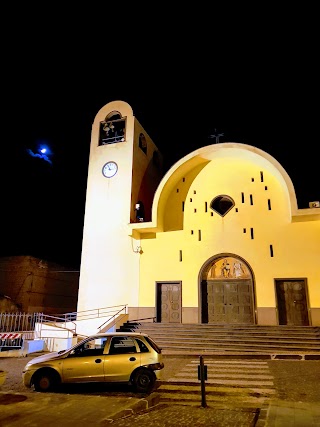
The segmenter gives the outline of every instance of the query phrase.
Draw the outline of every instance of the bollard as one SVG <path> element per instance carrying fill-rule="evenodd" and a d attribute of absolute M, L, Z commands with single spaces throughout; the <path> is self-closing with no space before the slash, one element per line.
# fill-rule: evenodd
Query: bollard
<path fill-rule="evenodd" d="M 205 388 L 205 381 L 207 378 L 207 367 L 208 366 L 204 365 L 203 356 L 200 356 L 200 364 L 198 367 L 198 378 L 201 382 L 201 406 L 203 407 L 207 407 L 206 401 Z"/>

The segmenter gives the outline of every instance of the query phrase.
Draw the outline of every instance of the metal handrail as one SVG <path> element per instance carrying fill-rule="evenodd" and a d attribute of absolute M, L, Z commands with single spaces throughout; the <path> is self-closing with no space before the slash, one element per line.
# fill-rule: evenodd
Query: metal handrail
<path fill-rule="evenodd" d="M 103 323 L 99 328 L 100 329 L 108 322 L 116 322 L 116 317 L 123 312 L 123 316 L 128 313 L 127 304 L 123 305 L 119 305 L 95 309 L 77 312 L 54 315 L 49 315 L 42 313 L 0 313 L 0 332 L 16 332 L 23 333 L 23 339 L 27 339 L 26 333 L 34 336 L 36 324 L 39 324 L 39 331 L 40 337 L 43 337 L 43 333 L 46 329 L 45 325 L 50 325 L 56 328 L 62 329 L 77 336 L 77 321 L 93 319 L 101 317 L 108 317 L 108 320 Z M 67 323 L 71 323 L 73 327 L 67 327 Z M 66 325 L 62 325 L 63 322 Z"/>
<path fill-rule="evenodd" d="M 111 317 L 98 327 L 98 331 L 99 330 L 106 324 L 110 322 L 115 321 L 117 316 L 119 316 L 122 311 L 125 310 L 125 313 L 124 311 L 123 315 L 127 314 L 127 305 L 125 305 L 125 306 L 113 315 Z"/>
<path fill-rule="evenodd" d="M 153 323 L 156 323 L 156 317 L 154 316 L 152 317 L 145 318 L 135 319 L 130 319 L 129 323 L 130 321 L 130 323 L 134 322 L 138 322 L 146 320 L 148 320 L 152 319 Z"/>
<path fill-rule="evenodd" d="M 67 321 L 78 320 L 86 320 L 95 318 L 104 317 L 112 312 L 114 312 L 114 309 L 118 309 L 119 313 L 120 312 L 125 309 L 127 314 L 127 304 L 121 304 L 123 305 L 118 305 L 100 308 L 94 309 L 75 312 L 70 312 L 63 314 L 58 314 L 55 316 L 66 319 Z M 122 307 L 119 309 L 117 308 Z"/>
<path fill-rule="evenodd" d="M 49 323 L 53 326 L 60 329 L 63 329 L 75 335 L 76 335 L 76 328 L 77 326 L 75 322 L 70 320 L 66 321 L 66 320 L 60 317 L 42 314 L 40 317 L 40 322 L 41 326 L 40 335 L 43 328 L 43 324 L 49 324 Z M 72 329 L 67 327 L 66 323 L 72 323 L 74 327 Z M 61 325 L 56 324 L 60 322 L 65 323 L 65 326 L 65 327 L 61 327 Z"/>

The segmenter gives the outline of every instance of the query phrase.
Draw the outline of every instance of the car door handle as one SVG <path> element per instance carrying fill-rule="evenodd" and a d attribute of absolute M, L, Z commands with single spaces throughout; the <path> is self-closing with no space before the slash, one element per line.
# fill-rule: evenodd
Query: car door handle
<path fill-rule="evenodd" d="M 97 359 L 96 358 L 95 363 L 101 363 L 102 361 L 102 359 Z"/>
<path fill-rule="evenodd" d="M 129 361 L 134 361 L 137 359 L 135 357 L 131 357 L 130 356 Z"/>

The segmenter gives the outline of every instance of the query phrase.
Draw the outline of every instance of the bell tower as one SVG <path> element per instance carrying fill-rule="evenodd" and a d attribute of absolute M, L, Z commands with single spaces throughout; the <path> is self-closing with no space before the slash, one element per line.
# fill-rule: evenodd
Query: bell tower
<path fill-rule="evenodd" d="M 139 257 L 143 255 L 137 250 L 141 243 L 131 237 L 128 225 L 133 222 L 151 222 L 151 210 L 154 193 L 163 175 L 162 167 L 163 163 L 162 156 L 153 142 L 133 114 L 132 108 L 124 101 L 114 101 L 107 104 L 97 113 L 92 126 L 85 208 L 78 300 L 78 311 L 82 311 L 125 304 L 131 307 L 138 307 L 139 273 Z"/>

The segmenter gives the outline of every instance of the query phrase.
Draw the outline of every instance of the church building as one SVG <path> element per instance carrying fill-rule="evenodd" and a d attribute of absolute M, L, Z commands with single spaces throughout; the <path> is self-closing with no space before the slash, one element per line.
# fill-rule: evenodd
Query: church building
<path fill-rule="evenodd" d="M 93 122 L 89 161 L 77 311 L 82 311 L 127 304 L 129 319 L 151 319 L 157 322 L 315 326 L 320 324 L 320 204 L 315 200 L 308 209 L 298 209 L 294 186 L 288 174 L 275 158 L 257 147 L 233 142 L 213 144 L 195 150 L 178 161 L 163 175 L 163 157 L 126 102 L 114 101 L 101 108 Z"/>

